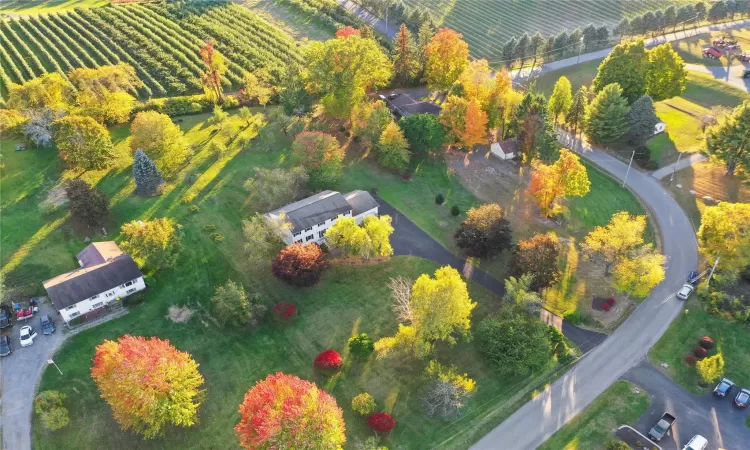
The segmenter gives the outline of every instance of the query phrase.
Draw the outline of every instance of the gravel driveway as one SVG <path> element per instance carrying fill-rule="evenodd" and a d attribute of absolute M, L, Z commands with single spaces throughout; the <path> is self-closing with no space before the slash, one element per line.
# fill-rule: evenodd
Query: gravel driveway
<path fill-rule="evenodd" d="M 6 450 L 31 450 L 31 421 L 32 407 L 37 383 L 47 361 L 60 345 L 64 339 L 62 328 L 62 321 L 50 305 L 39 305 L 39 312 L 30 319 L 20 323 L 16 323 L 9 329 L 3 329 L 12 337 L 13 353 L 6 357 L 0 358 L 0 389 L 2 389 L 0 431 L 2 431 L 2 448 Z M 19 340 L 20 327 L 27 324 L 31 325 L 38 334 L 32 346 L 21 348 Z M 44 336 L 41 330 L 39 316 L 47 314 L 54 320 L 57 329 L 52 335 Z"/>

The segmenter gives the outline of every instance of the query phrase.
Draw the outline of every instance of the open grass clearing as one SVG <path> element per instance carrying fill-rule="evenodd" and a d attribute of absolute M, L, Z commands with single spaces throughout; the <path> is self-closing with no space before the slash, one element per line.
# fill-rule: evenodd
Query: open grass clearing
<path fill-rule="evenodd" d="M 334 34 L 324 26 L 320 24 L 313 18 L 304 16 L 290 8 L 281 1 L 277 0 L 245 0 L 239 3 L 244 5 L 261 15 L 270 22 L 272 22 L 298 40 L 306 39 L 323 41 L 334 37 Z"/>
<path fill-rule="evenodd" d="M 533 79 L 535 90 L 549 97 L 553 92 L 555 84 L 561 76 L 567 77 L 571 83 L 573 95 L 582 86 L 590 87 L 597 73 L 598 67 L 604 59 L 598 59 L 559 69 L 543 73 Z"/>
<path fill-rule="evenodd" d="M 613 431 L 620 425 L 634 423 L 648 408 L 650 404 L 650 398 L 647 392 L 633 384 L 626 381 L 617 381 L 584 410 L 554 434 L 541 446 L 538 450 L 598 450 L 604 448 L 607 442 L 615 438 Z"/>

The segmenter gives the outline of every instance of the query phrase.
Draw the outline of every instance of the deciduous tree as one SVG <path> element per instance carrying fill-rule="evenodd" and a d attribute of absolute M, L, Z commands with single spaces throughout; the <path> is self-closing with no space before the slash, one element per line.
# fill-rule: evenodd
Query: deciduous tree
<path fill-rule="evenodd" d="M 399 125 L 402 129 L 406 138 L 409 143 L 409 147 L 415 155 L 423 156 L 432 151 L 439 149 L 445 140 L 444 130 L 438 118 L 430 114 L 418 114 L 399 120 Z"/>
<path fill-rule="evenodd" d="M 394 253 L 390 243 L 390 236 L 393 231 L 390 215 L 377 216 L 369 216 L 364 218 L 361 225 L 357 225 L 354 218 L 340 218 L 326 233 L 326 240 L 330 246 L 343 249 L 345 253 L 360 256 L 366 259 L 375 256 L 390 256 Z"/>
<path fill-rule="evenodd" d="M 468 65 L 469 48 L 467 43 L 462 40 L 463 35 L 449 28 L 440 28 L 425 49 L 426 55 L 425 77 L 430 90 L 448 91 Z"/>
<path fill-rule="evenodd" d="M 150 196 L 158 193 L 164 182 L 160 172 L 152 160 L 146 154 L 143 150 L 137 149 L 134 154 L 133 173 L 136 186 L 136 192 L 140 195 Z"/>
<path fill-rule="evenodd" d="M 242 447 L 248 450 L 282 448 L 292 448 L 302 450 L 340 450 L 346 440 L 343 414 L 334 397 L 318 388 L 315 384 L 292 375 L 283 374 L 279 372 L 268 376 L 254 385 L 246 394 L 239 409 L 240 421 L 235 429 Z"/>
<path fill-rule="evenodd" d="M 255 326 L 266 309 L 260 300 L 260 296 L 256 294 L 247 295 L 242 285 L 229 279 L 225 284 L 217 287 L 214 295 L 211 299 L 214 315 L 221 324 L 237 327 L 244 326 L 250 324 Z"/>
<path fill-rule="evenodd" d="M 446 418 L 454 417 L 465 405 L 465 399 L 476 390 L 476 382 L 465 374 L 460 374 L 455 366 L 446 366 L 433 359 L 428 365 L 425 372 L 429 380 L 423 399 L 423 404 L 428 415 Z"/>
<path fill-rule="evenodd" d="M 650 137 L 654 135 L 655 126 L 659 121 L 652 99 L 649 95 L 645 95 L 634 102 L 628 114 L 629 129 L 628 136 L 629 141 L 636 145 L 643 145 Z"/>
<path fill-rule="evenodd" d="M 79 68 L 70 72 L 68 76 L 77 89 L 76 96 L 76 105 L 81 108 L 83 114 L 91 117 L 100 122 L 116 124 L 129 122 L 131 112 L 137 100 L 127 92 L 143 85 L 137 76 L 134 68 L 125 62 L 113 65 L 106 65 L 95 68 Z"/>
<path fill-rule="evenodd" d="M 450 95 L 444 105 L 440 115 L 440 120 L 444 127 L 449 140 L 452 142 L 470 149 L 476 144 L 486 142 L 487 124 L 487 118 L 486 113 L 482 111 L 478 103 L 474 100 L 470 101 L 458 96 Z"/>
<path fill-rule="evenodd" d="M 119 244 L 123 251 L 129 254 L 140 267 L 156 270 L 170 267 L 175 263 L 182 248 L 182 242 L 183 236 L 182 227 L 171 219 L 164 218 L 147 221 L 133 221 L 125 224 L 120 228 L 124 240 Z"/>
<path fill-rule="evenodd" d="M 291 116 L 301 116 L 311 111 L 313 101 L 313 97 L 307 88 L 305 80 L 301 73 L 301 68 L 291 63 L 281 77 L 281 83 L 279 87 L 279 100 L 286 115 Z"/>
<path fill-rule="evenodd" d="M 272 263 L 272 271 L 276 277 L 296 287 L 310 287 L 317 283 L 327 265 L 322 251 L 318 245 L 314 243 L 306 244 L 295 243 L 282 249 Z"/>
<path fill-rule="evenodd" d="M 652 49 L 648 53 L 648 66 L 646 78 L 646 92 L 652 97 L 654 101 L 660 101 L 678 96 L 686 89 L 687 72 L 685 69 L 685 62 L 673 48 L 671 43 L 664 43 Z"/>
<path fill-rule="evenodd" d="M 273 95 L 274 91 L 272 83 L 272 75 L 265 69 L 259 69 L 254 72 L 246 72 L 243 79 L 243 87 L 240 93 L 240 95 L 250 102 L 257 102 L 257 104 L 262 105 L 264 108 Z"/>
<path fill-rule="evenodd" d="M 621 43 L 615 47 L 599 66 L 598 72 L 593 82 L 593 91 L 600 94 L 609 84 L 617 83 L 622 89 L 622 95 L 630 104 L 645 94 L 647 87 L 646 79 L 649 66 L 649 57 L 643 39 L 633 42 Z"/>
<path fill-rule="evenodd" d="M 489 258 L 497 255 L 503 250 L 511 248 L 512 232 L 510 224 L 505 218 L 502 210 L 499 205 L 493 203 L 483 205 L 477 208 L 472 208 L 467 211 L 466 218 L 455 232 L 454 237 L 457 246 L 470 257 Z"/>
<path fill-rule="evenodd" d="M 161 434 L 167 425 L 186 427 L 194 425 L 197 419 L 200 388 L 205 381 L 198 371 L 198 365 L 188 353 L 179 351 L 166 340 L 125 335 L 114 341 L 106 340 L 96 348 L 91 374 L 103 398 L 111 407 L 116 420 L 125 431 L 131 429 L 147 438 L 152 438 Z"/>
<path fill-rule="evenodd" d="M 744 203 L 737 203 L 723 202 L 718 205 L 706 208 L 702 217 L 698 237 L 701 252 L 711 260 L 720 257 L 720 268 L 727 271 L 738 271 L 749 265 L 750 244 L 750 204 Z"/>
<path fill-rule="evenodd" d="M 247 180 L 243 185 L 248 194 L 251 201 L 258 205 L 259 209 L 265 211 L 271 210 L 282 206 L 292 202 L 301 197 L 305 191 L 305 187 L 309 179 L 308 175 L 303 167 L 294 167 L 290 169 L 279 168 L 269 169 L 259 167 L 255 169 L 255 176 Z"/>
<path fill-rule="evenodd" d="M 561 149 L 559 159 L 553 164 L 549 165 L 539 162 L 534 163 L 530 185 L 530 190 L 541 210 L 543 215 L 550 217 L 554 211 L 553 205 L 563 197 L 568 196 L 584 196 L 589 192 L 590 186 L 587 169 L 580 161 L 579 156 L 567 149 Z"/>
<path fill-rule="evenodd" d="M 132 150 L 141 149 L 155 162 L 161 173 L 170 176 L 174 175 L 185 162 L 190 154 L 189 145 L 182 130 L 177 124 L 173 123 L 171 118 L 165 114 L 154 111 L 145 111 L 137 113 L 130 127 L 131 133 L 130 146 Z"/>
<path fill-rule="evenodd" d="M 720 119 L 716 125 L 708 127 L 706 131 L 706 151 L 711 157 L 724 163 L 729 176 L 733 176 L 738 167 L 750 171 L 750 101 L 746 101 L 734 109 L 732 113 Z"/>
<path fill-rule="evenodd" d="M 531 286 L 534 275 L 526 273 L 519 278 L 511 276 L 505 280 L 505 293 L 503 297 L 503 301 L 517 312 L 524 312 L 534 317 L 538 317 L 543 301 L 538 293 L 532 291 Z"/>
<path fill-rule="evenodd" d="M 280 236 L 292 230 L 292 224 L 286 220 L 286 216 L 282 213 L 280 216 L 268 219 L 259 213 L 257 213 L 248 220 L 243 220 L 242 224 L 243 226 L 244 246 L 249 267 L 264 267 L 267 271 L 267 265 L 286 245 Z"/>
<path fill-rule="evenodd" d="M 627 211 L 621 211 L 613 215 L 609 223 L 604 227 L 598 226 L 587 235 L 584 240 L 583 250 L 587 256 L 600 255 L 605 262 L 605 274 L 609 274 L 610 268 L 632 254 L 638 248 L 644 243 L 643 235 L 646 228 L 646 216 L 631 216 Z"/>
<path fill-rule="evenodd" d="M 227 64 L 223 55 L 214 48 L 214 42 L 210 40 L 205 44 L 200 51 L 200 55 L 204 65 L 204 70 L 201 76 L 206 96 L 215 102 L 219 104 L 223 103 L 223 89 L 221 79 L 227 68 Z"/>
<path fill-rule="evenodd" d="M 365 140 L 371 145 L 377 144 L 384 130 L 393 120 L 391 113 L 386 104 L 382 101 L 376 101 L 374 102 L 363 102 L 357 105 L 353 108 L 351 117 L 352 129 L 352 134 Z"/>
<path fill-rule="evenodd" d="M 47 429 L 51 431 L 56 431 L 63 428 L 69 424 L 69 416 L 68 409 L 62 405 L 67 397 L 66 395 L 57 391 L 50 390 L 41 392 L 34 398 L 34 411 L 40 415 L 42 425 Z"/>
<path fill-rule="evenodd" d="M 82 221 L 89 226 L 93 226 L 100 225 L 108 215 L 109 211 L 109 200 L 104 192 L 97 187 L 92 188 L 87 182 L 79 178 L 69 180 L 65 182 L 65 193 L 68 200 L 68 207 L 72 216 Z"/>
<path fill-rule="evenodd" d="M 337 184 L 342 168 L 343 152 L 335 136 L 316 131 L 306 131 L 297 135 L 292 145 L 292 149 L 299 164 L 306 169 L 309 179 L 309 186 L 315 190 L 333 187 Z"/>
<path fill-rule="evenodd" d="M 549 100 L 548 104 L 550 113 L 554 119 L 554 123 L 556 124 L 560 115 L 566 116 L 571 107 L 573 102 L 572 97 L 572 87 L 570 82 L 567 77 L 563 76 L 558 79 L 555 85 L 552 95 Z"/>
<path fill-rule="evenodd" d="M 587 110 L 587 115 L 585 121 L 585 129 L 588 136 L 597 144 L 608 144 L 616 141 L 622 137 L 628 130 L 628 116 L 629 108 L 626 100 L 622 95 L 622 90 L 618 84 L 614 83 L 601 89 Z"/>
<path fill-rule="evenodd" d="M 554 283 L 560 278 L 561 274 L 558 263 L 559 251 L 560 251 L 558 238 L 554 235 L 550 234 L 536 234 L 531 238 L 519 241 L 515 248 L 511 264 L 513 273 L 517 278 L 525 274 L 530 274 L 533 278 L 530 287 L 532 290 L 537 291 Z"/>
<path fill-rule="evenodd" d="M 53 139 L 61 157 L 69 166 L 81 169 L 85 171 L 103 169 L 110 165 L 114 156 L 114 147 L 108 129 L 90 117 L 69 115 L 53 123 Z"/>
<path fill-rule="evenodd" d="M 383 167 L 394 169 L 402 169 L 406 168 L 410 161 L 411 154 L 408 148 L 408 143 L 401 128 L 394 122 L 390 122 L 383 132 L 376 147 L 377 151 L 378 160 Z"/>
<path fill-rule="evenodd" d="M 504 314 L 497 318 L 486 319 L 479 324 L 476 331 L 477 344 L 480 351 L 494 368 L 503 375 L 527 375 L 544 367 L 549 361 L 551 357 L 551 347 L 546 325 L 537 318 L 524 314 Z"/>
<path fill-rule="evenodd" d="M 31 110 L 37 110 L 50 109 L 54 111 L 62 110 L 67 112 L 74 100 L 75 90 L 71 83 L 64 78 L 60 73 L 54 72 L 34 78 L 20 85 L 11 82 L 8 88 L 8 97 L 7 104 L 8 108 L 17 110 L 25 114 Z"/>
<path fill-rule="evenodd" d="M 339 37 L 343 38 L 346 38 L 353 35 L 360 36 L 361 36 L 361 31 L 358 29 L 351 26 L 345 26 L 347 27 L 340 28 L 336 31 L 335 35 L 338 39 Z"/>
<path fill-rule="evenodd" d="M 702 381 L 707 384 L 715 382 L 719 380 L 723 374 L 725 365 L 722 352 L 719 352 L 714 355 L 704 358 L 696 363 L 696 369 Z"/>
<path fill-rule="evenodd" d="M 622 260 L 615 266 L 613 274 L 613 287 L 620 292 L 623 292 L 638 298 L 643 298 L 647 296 L 652 289 L 664 279 L 665 275 L 664 265 L 667 259 L 662 255 L 653 251 L 648 245 L 638 250 L 636 255 Z"/>

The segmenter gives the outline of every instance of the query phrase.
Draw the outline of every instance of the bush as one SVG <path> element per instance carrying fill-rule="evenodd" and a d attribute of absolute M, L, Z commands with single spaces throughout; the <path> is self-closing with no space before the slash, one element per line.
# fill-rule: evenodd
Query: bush
<path fill-rule="evenodd" d="M 359 414 L 363 416 L 366 416 L 370 414 L 374 411 L 376 407 L 376 403 L 373 397 L 368 393 L 361 393 L 353 398 L 352 403 L 352 409 Z"/>
<path fill-rule="evenodd" d="M 328 349 L 318 354 L 314 361 L 314 367 L 318 369 L 328 370 L 331 369 L 336 369 L 340 368 L 343 362 L 340 354 L 336 350 L 332 349 Z"/>
<path fill-rule="evenodd" d="M 272 313 L 275 319 L 283 321 L 289 320 L 296 316 L 297 310 L 296 306 L 288 303 L 280 302 L 275 305 L 272 310 Z"/>
<path fill-rule="evenodd" d="M 605 311 L 609 311 L 611 307 L 609 303 L 605 303 L 602 305 L 602 309 Z"/>
<path fill-rule="evenodd" d="M 564 321 L 565 320 L 566 320 L 575 325 L 580 324 L 582 320 L 581 313 L 577 311 L 568 311 L 563 314 Z"/>
<path fill-rule="evenodd" d="M 457 205 L 453 205 L 451 209 L 451 213 L 453 216 L 457 216 L 460 215 L 461 212 L 458 206 Z"/>
<path fill-rule="evenodd" d="M 37 395 L 34 401 L 34 411 L 41 416 L 42 425 L 49 430 L 54 431 L 61 429 L 69 424 L 69 417 L 68 410 L 62 405 L 67 396 L 57 391 L 44 391 Z"/>
<path fill-rule="evenodd" d="M 212 224 L 207 224 L 202 227 L 204 232 L 205 231 L 208 232 L 212 232 L 216 230 L 216 226 Z"/>
<path fill-rule="evenodd" d="M 611 297 L 607 299 L 607 304 L 609 304 L 611 306 L 615 304 L 615 299 Z"/>
<path fill-rule="evenodd" d="M 391 415 L 385 412 L 381 412 L 372 414 L 368 417 L 367 422 L 370 427 L 374 432 L 379 433 L 386 433 L 392 431 L 395 426 L 395 421 Z"/>
<path fill-rule="evenodd" d="M 223 242 L 225 239 L 226 238 L 222 235 L 218 233 L 213 233 L 211 236 L 212 239 L 217 243 Z"/>
<path fill-rule="evenodd" d="M 309 244 L 305 245 L 296 243 L 281 250 L 279 254 L 272 262 L 272 271 L 276 277 L 296 287 L 308 287 L 312 286 L 318 282 L 324 269 L 327 265 L 323 257 L 323 252 L 317 244 Z"/>
<path fill-rule="evenodd" d="M 378 196 L 380 191 L 379 192 L 379 188 L 375 187 L 374 187 L 370 189 L 370 193 L 374 196 Z"/>
<path fill-rule="evenodd" d="M 364 358 L 368 357 L 374 350 L 374 344 L 371 338 L 365 333 L 361 333 L 352 337 L 348 340 L 348 344 L 350 351 L 353 355 L 358 356 Z"/>
<path fill-rule="evenodd" d="M 701 359 L 706 357 L 708 355 L 708 351 L 704 347 L 698 346 L 697 346 L 693 349 L 693 354 L 697 357 Z"/>
<path fill-rule="evenodd" d="M 714 341 L 711 337 L 707 336 L 703 336 L 699 341 L 699 345 L 705 349 L 708 350 L 712 349 L 715 345 Z"/>
<path fill-rule="evenodd" d="M 628 445 L 624 442 L 616 440 L 612 440 L 607 443 L 605 450 L 630 450 L 630 446 Z"/>
<path fill-rule="evenodd" d="M 436 195 L 435 199 L 435 203 L 439 205 L 441 205 L 444 203 L 445 199 L 444 195 L 441 193 L 440 193 Z"/>
<path fill-rule="evenodd" d="M 687 365 L 692 367 L 696 365 L 697 359 L 697 357 L 696 356 L 692 354 L 689 354 L 685 356 L 684 360 Z"/>
<path fill-rule="evenodd" d="M 201 210 L 200 209 L 197 205 L 190 205 L 192 206 L 188 207 L 188 211 L 191 213 L 197 213 Z"/>

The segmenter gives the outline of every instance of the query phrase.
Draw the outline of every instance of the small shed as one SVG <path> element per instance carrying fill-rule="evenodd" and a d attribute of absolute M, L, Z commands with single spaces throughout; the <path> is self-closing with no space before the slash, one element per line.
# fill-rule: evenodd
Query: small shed
<path fill-rule="evenodd" d="M 514 158 L 517 152 L 517 138 L 513 138 L 498 142 L 492 144 L 490 148 L 490 152 L 497 157 L 503 160 L 509 160 Z"/>
<path fill-rule="evenodd" d="M 659 122 L 655 125 L 654 130 L 654 135 L 656 135 L 664 132 L 666 128 L 666 124 L 663 122 Z"/>

